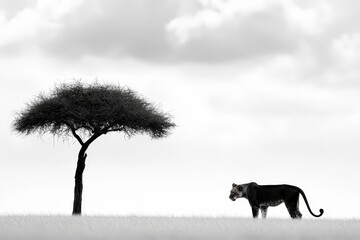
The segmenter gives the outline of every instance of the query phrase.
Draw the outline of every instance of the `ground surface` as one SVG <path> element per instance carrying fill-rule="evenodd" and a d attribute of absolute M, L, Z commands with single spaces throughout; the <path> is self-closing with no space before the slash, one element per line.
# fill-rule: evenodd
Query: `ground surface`
<path fill-rule="evenodd" d="M 124 217 L 92 216 L 73 217 L 71 216 L 0 216 L 0 239 L 115 239 L 133 239 L 137 240 L 144 239 L 204 239 L 208 240 L 215 239 L 219 239 L 223 240 L 228 239 L 277 239 L 335 239 L 360 239 L 360 220 L 326 220 L 320 219 L 302 220 L 280 219 L 254 220 L 249 218 L 215 218 L 193 217 L 186 218 L 168 217 Z"/>

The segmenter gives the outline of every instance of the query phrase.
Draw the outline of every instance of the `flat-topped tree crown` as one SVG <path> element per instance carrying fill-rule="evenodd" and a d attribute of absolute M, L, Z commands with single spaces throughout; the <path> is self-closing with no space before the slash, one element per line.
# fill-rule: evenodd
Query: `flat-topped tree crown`
<path fill-rule="evenodd" d="M 90 85 L 89 86 L 79 81 L 69 84 L 62 84 L 58 86 L 47 96 L 43 94 L 39 95 L 23 112 L 19 113 L 14 123 L 14 129 L 21 133 L 29 134 L 37 131 L 41 133 L 49 132 L 55 135 L 60 135 L 68 133 L 75 133 L 79 131 L 85 132 L 89 135 L 98 134 L 105 134 L 111 131 L 123 131 L 129 135 L 133 135 L 137 133 L 146 133 L 155 138 L 159 138 L 167 136 L 170 129 L 175 126 L 169 115 L 162 113 L 154 106 L 128 88 L 123 88 L 117 85 L 112 85 L 108 84 L 104 85 L 97 83 Z"/>
<path fill-rule="evenodd" d="M 49 132 L 55 135 L 62 136 L 73 135 L 82 146 L 79 152 L 75 178 L 73 214 L 81 214 L 82 188 L 82 176 L 85 166 L 85 161 L 87 156 L 86 151 L 90 144 L 100 136 L 109 132 L 122 131 L 129 136 L 139 133 L 147 133 L 153 138 L 159 138 L 166 137 L 175 125 L 171 120 L 171 116 L 161 112 L 153 105 L 128 88 L 124 88 L 117 85 L 103 84 L 96 83 L 90 84 L 86 84 L 80 81 L 77 81 L 70 84 L 59 84 L 49 95 L 41 94 L 21 112 L 17 114 L 13 127 L 15 131 L 26 134 L 30 134 L 35 132 L 44 133 Z M 88 136 L 86 140 L 80 136 Z"/>

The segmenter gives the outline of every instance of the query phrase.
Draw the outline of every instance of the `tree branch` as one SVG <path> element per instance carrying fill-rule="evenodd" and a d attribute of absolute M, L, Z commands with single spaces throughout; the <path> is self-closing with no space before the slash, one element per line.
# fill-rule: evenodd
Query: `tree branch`
<path fill-rule="evenodd" d="M 82 146 L 84 143 L 80 137 L 76 132 L 74 128 L 71 127 L 70 130 L 71 128 L 72 133 L 74 136 Z"/>
<path fill-rule="evenodd" d="M 73 135 L 78 141 L 81 145 L 84 145 L 84 143 L 81 138 L 76 132 L 76 130 L 70 123 L 66 122 L 65 123 L 70 129 Z"/>
<path fill-rule="evenodd" d="M 89 138 L 84 144 L 84 145 L 88 146 L 95 140 L 104 133 L 99 132 L 101 133 L 98 132 L 96 133 Z"/>
<path fill-rule="evenodd" d="M 107 132 L 118 131 L 123 131 L 124 129 L 124 127 L 119 127 L 121 128 L 115 128 L 108 130 L 107 131 Z"/>

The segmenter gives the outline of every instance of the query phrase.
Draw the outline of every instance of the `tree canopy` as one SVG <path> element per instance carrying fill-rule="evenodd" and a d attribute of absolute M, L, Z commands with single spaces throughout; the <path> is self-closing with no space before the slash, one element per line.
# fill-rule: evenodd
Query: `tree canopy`
<path fill-rule="evenodd" d="M 68 84 L 63 83 L 56 86 L 54 90 L 47 95 L 41 94 L 22 111 L 16 117 L 14 124 L 14 129 L 18 132 L 26 134 L 30 134 L 36 132 L 44 133 L 49 132 L 55 135 L 73 134 L 81 144 L 83 142 L 77 132 L 81 132 L 86 133 L 90 136 L 94 134 L 105 134 L 112 131 L 122 131 L 130 136 L 139 133 L 147 133 L 153 138 L 159 138 L 167 136 L 171 128 L 175 127 L 175 124 L 171 122 L 171 116 L 160 112 L 157 107 L 147 101 L 129 88 L 117 85 L 93 83 L 94 84 L 86 84 L 80 81 L 78 81 Z"/>

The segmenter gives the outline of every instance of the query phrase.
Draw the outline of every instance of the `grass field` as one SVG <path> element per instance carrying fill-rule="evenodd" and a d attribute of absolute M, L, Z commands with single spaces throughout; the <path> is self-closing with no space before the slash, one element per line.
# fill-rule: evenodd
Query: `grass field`
<path fill-rule="evenodd" d="M 224 218 L 188 217 L 144 217 L 90 216 L 74 217 L 70 216 L 0 216 L 0 239 L 99 239 L 133 239 L 137 240 L 144 239 L 204 239 L 208 240 L 215 239 L 219 239 L 223 240 L 228 239 L 303 239 L 360 239 L 360 220 L 341 220 L 305 219 L 301 220 L 281 219 L 254 220 L 250 218 Z"/>

